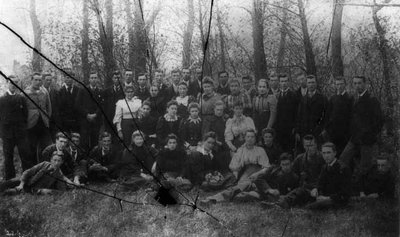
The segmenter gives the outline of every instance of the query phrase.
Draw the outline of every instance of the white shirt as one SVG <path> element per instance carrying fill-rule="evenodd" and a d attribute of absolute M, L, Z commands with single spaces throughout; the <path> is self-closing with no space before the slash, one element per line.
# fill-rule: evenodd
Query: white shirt
<path fill-rule="evenodd" d="M 181 104 L 187 107 L 188 106 L 189 96 L 182 97 L 178 96 L 177 98 L 176 96 L 176 100 L 179 106 L 180 103 Z"/>
<path fill-rule="evenodd" d="M 137 114 L 142 104 L 142 101 L 136 97 L 134 97 L 130 100 L 126 99 L 127 100 L 123 99 L 119 100 L 116 104 L 116 108 L 115 115 L 113 121 L 114 124 L 116 124 L 117 130 L 120 131 L 121 129 L 121 123 L 122 119 L 130 119 L 137 118 Z"/>

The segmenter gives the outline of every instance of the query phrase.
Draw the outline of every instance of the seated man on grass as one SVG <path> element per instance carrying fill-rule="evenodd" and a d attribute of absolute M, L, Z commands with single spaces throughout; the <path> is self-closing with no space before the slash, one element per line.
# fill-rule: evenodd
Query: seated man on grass
<path fill-rule="evenodd" d="M 395 180 L 390 168 L 387 158 L 381 156 L 376 160 L 376 164 L 361 178 L 361 182 L 360 187 L 361 185 L 360 196 L 362 198 L 390 198 L 388 199 L 394 198 L 395 190 Z"/>
<path fill-rule="evenodd" d="M 115 181 L 112 179 L 116 179 L 118 175 L 118 169 L 119 165 L 120 153 L 112 144 L 111 134 L 107 132 L 102 132 L 99 137 L 99 142 L 97 146 L 93 148 L 89 155 L 90 159 L 88 163 L 88 179 L 92 181 L 109 182 Z"/>
<path fill-rule="evenodd" d="M 23 172 L 19 180 L 9 180 L 5 182 L 0 185 L 0 192 L 3 192 L 5 189 L 5 193 L 12 194 L 17 193 L 23 190 L 26 192 L 34 194 L 51 194 L 56 190 L 65 191 L 67 187 L 66 183 L 67 184 L 74 185 L 72 181 L 65 176 L 64 175 L 61 170 L 61 166 L 63 163 L 63 156 L 62 152 L 58 151 L 54 151 L 51 156 L 50 162 L 44 161 Z"/>
<path fill-rule="evenodd" d="M 234 155 L 230 164 L 230 169 L 232 170 L 233 174 L 237 181 L 236 185 L 225 190 L 212 196 L 208 197 L 201 202 L 206 205 L 212 203 L 227 201 L 231 201 L 234 197 L 240 193 L 251 190 L 254 186 L 253 184 L 264 175 L 265 175 L 270 167 L 268 157 L 263 148 L 255 145 L 256 141 L 256 132 L 252 129 L 248 129 L 245 133 L 245 142 L 237 151 Z"/>

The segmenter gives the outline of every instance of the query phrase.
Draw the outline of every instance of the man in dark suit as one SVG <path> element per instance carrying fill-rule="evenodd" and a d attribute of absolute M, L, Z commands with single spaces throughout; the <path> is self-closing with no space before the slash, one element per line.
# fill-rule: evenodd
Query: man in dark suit
<path fill-rule="evenodd" d="M 152 84 L 156 84 L 158 86 L 159 92 L 160 97 L 162 97 L 167 100 L 169 101 L 170 100 L 169 95 L 170 97 L 168 90 L 168 86 L 165 84 L 164 79 L 164 73 L 162 70 L 158 69 L 155 72 L 154 80 L 152 83 Z"/>
<path fill-rule="evenodd" d="M 275 123 L 275 128 L 277 135 L 276 139 L 281 148 L 285 151 L 289 153 L 294 146 L 294 130 L 296 123 L 296 119 L 298 103 L 298 98 L 295 92 L 290 90 L 288 84 L 288 78 L 286 74 L 279 75 L 280 86 L 281 90 L 278 96 L 277 111 L 277 115 Z"/>
<path fill-rule="evenodd" d="M 54 77 L 51 74 L 47 73 L 48 74 L 43 74 L 43 90 L 47 92 L 49 96 L 50 100 L 51 108 L 51 112 L 50 123 L 49 127 L 51 136 L 53 138 L 56 133 L 57 130 L 56 125 L 56 121 L 58 121 L 58 103 L 57 98 L 58 90 L 56 86 L 54 85 L 53 80 Z"/>
<path fill-rule="evenodd" d="M 17 90 L 11 82 L 7 81 L 8 89 L 4 95 L 0 97 L 0 132 L 3 143 L 4 165 L 4 170 L 3 177 L 5 181 L 16 177 L 14 163 L 14 149 L 17 145 L 23 171 L 33 166 L 34 164 L 29 158 L 28 142 L 27 137 L 27 119 L 28 113 L 27 104 L 24 96 L 17 94 Z M 20 81 L 16 76 L 10 75 L 9 78 L 15 83 L 20 86 L 21 85 Z"/>
<path fill-rule="evenodd" d="M 307 79 L 305 74 L 303 73 L 305 72 L 300 71 L 299 73 L 298 71 L 296 78 L 297 84 L 299 84 L 299 88 L 296 90 L 296 94 L 298 97 L 298 101 L 300 101 L 302 97 L 306 96 L 307 94 Z"/>
<path fill-rule="evenodd" d="M 190 83 L 188 89 L 188 95 L 191 95 L 195 97 L 196 98 L 198 98 L 198 96 L 201 92 L 202 82 L 202 69 L 197 67 L 196 72 L 195 80 Z"/>
<path fill-rule="evenodd" d="M 222 71 L 218 73 L 218 82 L 219 82 L 218 86 L 216 90 L 216 92 L 220 94 L 223 98 L 227 96 L 231 93 L 230 88 L 228 81 L 229 81 L 229 76 L 228 72 L 224 71 Z"/>
<path fill-rule="evenodd" d="M 326 127 L 323 132 L 324 140 L 329 140 L 336 145 L 337 153 L 338 157 L 339 157 L 350 137 L 350 130 L 351 112 L 353 103 L 353 99 L 346 91 L 346 86 L 345 81 L 343 77 L 336 77 L 335 80 L 336 94 L 331 97 L 329 101 L 328 108 L 328 116 Z"/>
<path fill-rule="evenodd" d="M 64 75 L 64 83 L 60 89 L 57 96 L 58 118 L 58 124 L 64 132 L 69 132 L 67 133 L 75 132 L 80 132 L 79 121 L 78 111 L 75 105 L 75 101 L 78 95 L 79 89 L 74 83 L 74 81 L 68 76 Z M 76 75 L 72 72 L 67 72 L 74 77 Z"/>
<path fill-rule="evenodd" d="M 356 92 L 355 102 L 352 109 L 352 115 L 350 128 L 351 130 L 351 137 L 340 157 L 343 162 L 350 167 L 351 164 L 354 160 L 355 154 L 360 153 L 360 159 L 359 164 L 355 167 L 354 174 L 355 182 L 358 182 L 362 176 L 366 174 L 372 165 L 372 160 L 377 154 L 377 149 L 376 144 L 378 135 L 382 129 L 383 121 L 382 113 L 379 101 L 368 92 L 366 85 L 366 79 L 362 76 L 357 76 L 353 78 L 353 85 Z"/>
<path fill-rule="evenodd" d="M 171 80 L 171 85 L 168 87 L 167 92 L 168 96 L 168 101 L 175 97 L 179 95 L 178 89 L 180 81 L 181 81 L 181 77 L 180 72 L 178 69 L 176 69 L 171 72 L 172 77 Z"/>
<path fill-rule="evenodd" d="M 80 132 L 82 139 L 82 144 L 85 150 L 89 150 L 97 144 L 99 131 L 102 123 L 102 114 L 99 105 L 102 106 L 103 102 L 102 94 L 100 90 L 97 86 L 98 82 L 98 76 L 96 72 L 91 72 L 89 79 L 89 84 L 86 89 L 82 87 L 79 92 L 77 97 L 75 106 L 79 112 L 80 120 Z"/>
<path fill-rule="evenodd" d="M 350 184 L 351 176 L 349 168 L 343 163 L 336 158 L 336 146 L 332 143 L 329 142 L 322 145 L 321 152 L 324 159 L 326 163 L 322 168 L 318 181 L 317 188 L 311 190 L 312 196 L 316 197 L 316 201 L 306 206 L 311 209 L 319 209 L 333 207 L 340 207 L 345 205 L 348 203 L 351 192 L 351 186 Z"/>
<path fill-rule="evenodd" d="M 137 80 L 138 86 L 136 87 L 134 95 L 143 101 L 147 99 L 150 95 L 148 84 L 148 80 L 147 75 L 146 73 L 140 73 Z"/>
<path fill-rule="evenodd" d="M 109 133 L 113 134 L 112 130 L 116 130 L 115 126 L 112 126 L 116 108 L 116 104 L 118 100 L 124 99 L 124 92 L 122 87 L 121 86 L 122 84 L 120 71 L 116 70 L 118 71 L 114 71 L 112 80 L 114 84 L 110 87 L 104 90 L 103 95 L 104 106 L 104 110 L 106 115 L 104 118 L 104 123 L 105 131 L 109 132 Z"/>
<path fill-rule="evenodd" d="M 306 134 L 311 134 L 318 139 L 324 128 L 326 120 L 326 116 L 328 104 L 326 97 L 319 93 L 316 89 L 317 85 L 316 81 L 316 77 L 313 75 L 309 75 L 307 78 L 307 95 L 303 97 L 299 103 L 298 112 L 296 120 L 296 140 L 300 140 L 300 138 Z"/>

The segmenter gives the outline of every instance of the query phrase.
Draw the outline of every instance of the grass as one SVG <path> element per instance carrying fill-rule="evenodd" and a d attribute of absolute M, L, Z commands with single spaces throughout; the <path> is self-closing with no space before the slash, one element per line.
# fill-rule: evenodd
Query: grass
<path fill-rule="evenodd" d="M 217 204 L 205 209 L 219 220 L 219 223 L 206 214 L 198 210 L 193 211 L 189 206 L 175 206 L 166 208 L 158 204 L 143 191 L 128 193 L 119 191 L 118 196 L 125 199 L 140 203 L 136 205 L 124 203 L 122 212 L 119 203 L 114 199 L 102 196 L 86 190 L 81 189 L 50 196 L 35 196 L 28 194 L 0 197 L 0 236 L 127 236 L 255 236 L 282 236 L 286 224 L 285 236 L 380 236 L 399 236 L 399 221 L 398 216 L 399 210 L 397 202 L 372 201 L 368 202 L 354 202 L 346 209 L 322 211 L 312 211 L 301 209 L 282 210 L 278 208 L 262 209 L 258 202 L 241 202 Z M 112 194 L 118 184 L 90 185 L 91 188 Z M 152 204 L 142 204 L 150 200 Z M 193 197 L 194 193 L 186 194 Z"/>

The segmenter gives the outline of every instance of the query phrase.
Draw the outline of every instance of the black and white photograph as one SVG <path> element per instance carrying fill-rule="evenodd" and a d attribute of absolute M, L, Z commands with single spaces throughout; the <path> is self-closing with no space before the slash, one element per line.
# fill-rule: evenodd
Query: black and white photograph
<path fill-rule="evenodd" d="M 43 236 L 149 236 L 250 237 L 255 236 L 400 237 L 399 193 L 400 116 L 400 0 L 37 0 L 0 1 L 0 236 L 30 237 Z"/>

